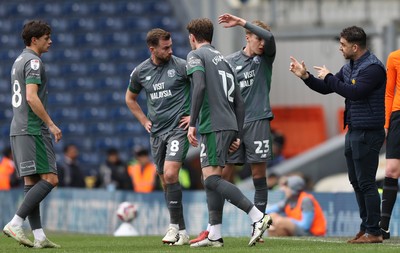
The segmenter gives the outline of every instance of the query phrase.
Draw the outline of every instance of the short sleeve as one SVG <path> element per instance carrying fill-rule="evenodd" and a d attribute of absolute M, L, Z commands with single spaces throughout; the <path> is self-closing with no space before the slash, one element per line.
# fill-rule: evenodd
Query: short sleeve
<path fill-rule="evenodd" d="M 26 63 L 25 66 L 25 84 L 42 84 L 41 76 L 41 72 L 42 68 L 43 68 L 42 63 L 39 59 L 32 59 Z"/>
<path fill-rule="evenodd" d="M 141 90 L 143 88 L 140 82 L 139 76 L 137 68 L 135 68 L 132 72 L 130 76 L 129 86 L 128 89 L 133 93 L 134 93 L 138 94 Z"/>
<path fill-rule="evenodd" d="M 205 72 L 205 69 L 204 64 L 201 58 L 196 54 L 193 51 L 189 53 L 187 57 L 187 63 L 186 67 L 187 73 L 188 76 L 192 74 L 196 71 L 199 70 Z"/>

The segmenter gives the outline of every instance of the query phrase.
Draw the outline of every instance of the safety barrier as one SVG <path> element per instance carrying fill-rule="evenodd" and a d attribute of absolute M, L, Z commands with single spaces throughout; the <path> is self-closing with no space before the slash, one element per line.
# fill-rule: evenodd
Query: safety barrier
<path fill-rule="evenodd" d="M 128 191 L 119 191 L 109 192 L 105 190 L 90 190 L 68 189 L 54 189 L 42 204 L 41 213 L 44 227 L 48 230 L 76 233 L 105 234 L 112 234 L 120 223 L 115 213 L 119 202 L 130 201 L 138 206 L 138 217 L 133 221 L 133 225 L 138 231 L 140 235 L 164 235 L 169 222 L 169 216 L 164 197 L 164 193 L 156 192 L 149 194 L 139 194 Z M 358 232 L 360 221 L 355 197 L 353 193 L 314 193 L 315 196 L 320 203 L 326 216 L 328 227 L 327 236 L 351 236 Z M 184 191 L 183 196 L 184 212 L 187 230 L 193 235 L 206 228 L 208 218 L 205 194 L 203 191 Z M 251 222 L 245 213 L 237 209 L 231 203 L 225 203 L 223 219 L 223 236 L 249 236 L 251 231 Z M 18 189 L 10 191 L 0 191 L 0 225 L 4 226 L 12 217 L 23 198 L 23 191 Z M 393 211 L 391 225 L 391 233 L 394 237 L 399 235 L 400 215 L 400 203 L 397 202 Z M 269 196 L 269 203 L 271 204 L 279 201 L 284 197 L 281 191 L 270 191 Z M 252 200 L 253 196 L 251 191 L 244 194 Z"/>

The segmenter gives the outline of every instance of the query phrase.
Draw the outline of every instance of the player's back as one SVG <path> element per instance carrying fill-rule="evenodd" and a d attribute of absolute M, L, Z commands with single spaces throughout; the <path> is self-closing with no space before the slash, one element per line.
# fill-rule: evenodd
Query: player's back
<path fill-rule="evenodd" d="M 237 122 L 234 109 L 235 97 L 235 89 L 238 89 L 235 75 L 232 69 L 221 53 L 209 44 L 201 47 L 200 48 L 189 53 L 188 58 L 188 72 L 190 74 L 197 70 L 202 70 L 205 74 L 206 90 L 205 95 L 200 113 L 199 122 L 199 133 L 206 133 L 224 130 L 238 130 Z"/>
<path fill-rule="evenodd" d="M 10 136 L 31 134 L 32 135 L 40 135 L 43 130 L 47 130 L 47 126 L 44 123 L 31 109 L 26 100 L 26 84 L 28 83 L 37 84 L 39 87 L 38 96 L 44 106 L 46 107 L 47 99 L 47 88 L 46 86 L 47 80 L 43 64 L 38 56 L 30 49 L 24 49 L 15 61 L 12 68 L 11 73 L 12 96 L 13 116 L 10 132 Z"/>

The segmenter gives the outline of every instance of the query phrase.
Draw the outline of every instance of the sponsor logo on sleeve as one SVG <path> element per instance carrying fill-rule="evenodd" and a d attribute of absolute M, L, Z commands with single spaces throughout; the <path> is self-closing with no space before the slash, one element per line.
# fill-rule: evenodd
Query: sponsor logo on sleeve
<path fill-rule="evenodd" d="M 199 66 L 203 65 L 201 63 L 201 60 L 197 58 L 193 57 L 191 57 L 190 59 L 189 57 L 188 65 L 189 69 L 191 67 Z"/>
<path fill-rule="evenodd" d="M 40 65 L 39 60 L 37 59 L 32 59 L 30 62 L 31 68 L 34 70 L 38 70 Z"/>

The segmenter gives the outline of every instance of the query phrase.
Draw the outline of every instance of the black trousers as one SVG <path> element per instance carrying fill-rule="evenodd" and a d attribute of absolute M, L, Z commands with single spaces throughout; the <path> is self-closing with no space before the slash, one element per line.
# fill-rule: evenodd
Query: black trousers
<path fill-rule="evenodd" d="M 360 217 L 362 221 L 360 227 L 360 231 L 364 231 L 373 235 L 381 235 L 381 231 L 379 226 L 380 218 L 380 195 L 379 195 L 376 183 L 376 174 L 379 161 L 379 153 L 385 138 L 385 133 L 383 128 L 380 130 L 349 130 L 345 137 L 345 155 L 348 168 L 348 174 L 350 182 L 354 189 L 359 208 Z"/>

